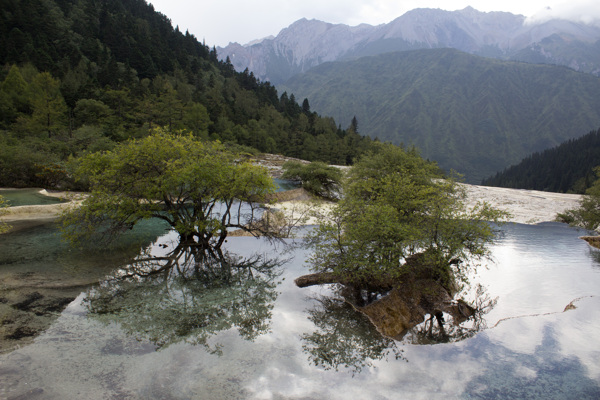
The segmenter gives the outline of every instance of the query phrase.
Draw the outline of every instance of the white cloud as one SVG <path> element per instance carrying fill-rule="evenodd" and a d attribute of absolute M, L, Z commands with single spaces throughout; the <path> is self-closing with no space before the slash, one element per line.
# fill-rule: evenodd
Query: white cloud
<path fill-rule="evenodd" d="M 578 22 L 582 22 L 588 24 L 597 24 L 600 20 L 600 5 L 598 5 L 597 0 L 573 0 L 575 1 L 564 2 L 560 2 L 551 6 L 546 6 L 530 16 L 527 20 L 528 23 L 542 23 L 552 19 L 565 19 Z"/>

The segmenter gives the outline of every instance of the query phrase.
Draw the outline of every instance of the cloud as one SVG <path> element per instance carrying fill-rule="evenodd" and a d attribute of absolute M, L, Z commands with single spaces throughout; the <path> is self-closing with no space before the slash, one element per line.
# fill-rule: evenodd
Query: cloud
<path fill-rule="evenodd" d="M 217 45 L 224 46 L 231 41 L 244 43 L 271 35 L 276 35 L 284 28 L 301 18 L 316 19 L 331 23 L 343 23 L 353 26 L 363 23 L 374 25 L 390 22 L 410 10 L 417 8 L 439 8 L 450 11 L 463 9 L 469 5 L 480 11 L 505 11 L 530 16 L 528 23 L 539 23 L 558 16 L 562 18 L 589 23 L 600 20 L 600 9 L 597 5 L 597 0 L 572 0 L 568 2 L 564 0 L 505 0 L 501 1 L 479 0 L 305 0 L 255 0 L 251 2 L 241 2 L 237 0 L 207 0 L 197 4 L 186 0 L 150 0 L 157 10 L 166 14 L 183 32 L 187 29 L 201 40 L 205 39 L 208 46 Z M 545 5 L 551 6 L 549 10 L 544 8 Z"/>
<path fill-rule="evenodd" d="M 537 24 L 545 22 L 552 19 L 564 19 L 587 24 L 600 26 L 600 7 L 598 7 L 597 0 L 575 0 L 567 2 L 563 2 L 553 5 L 545 7 L 527 18 L 526 23 L 531 24 Z"/>

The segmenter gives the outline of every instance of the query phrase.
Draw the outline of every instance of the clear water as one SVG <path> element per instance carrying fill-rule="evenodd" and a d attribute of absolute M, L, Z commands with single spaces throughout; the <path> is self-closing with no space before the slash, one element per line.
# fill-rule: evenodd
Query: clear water
<path fill-rule="evenodd" d="M 301 187 L 301 184 L 295 181 L 286 180 L 277 178 L 273 179 L 273 180 L 276 186 L 276 192 L 280 192 L 295 189 Z"/>
<path fill-rule="evenodd" d="M 578 237 L 582 233 L 557 223 L 537 226 L 509 225 L 503 228 L 505 235 L 493 249 L 495 261 L 479 271 L 472 284 L 483 283 L 490 298 L 497 298 L 497 304 L 486 316 L 478 333 L 446 344 L 411 345 L 409 335 L 401 343 L 379 336 L 366 319 L 337 301 L 331 288 L 321 287 L 298 289 L 292 279 L 307 272 L 305 250 L 293 250 L 293 258 L 280 267 L 258 271 L 237 270 L 213 285 L 205 279 L 209 269 L 201 270 L 171 268 L 145 278 L 121 279 L 135 268 L 138 273 L 164 262 L 176 238 L 171 234 L 163 235 L 133 262 L 125 263 L 119 257 L 133 257 L 127 249 L 69 256 L 70 250 L 49 245 L 48 255 L 35 255 L 39 232 L 13 240 L 2 238 L 0 245 L 2 291 L 22 274 L 63 275 L 106 277 L 101 284 L 84 288 L 29 344 L 0 353 L 0 398 L 87 399 L 129 398 L 136 399 L 440 399 L 600 399 L 600 256 Z M 280 255 L 283 248 L 251 237 L 228 238 L 228 248 L 243 257 L 258 253 L 267 258 Z M 22 246 L 14 251 L 6 262 L 6 246 Z M 571 303 L 575 308 L 563 311 Z"/>
<path fill-rule="evenodd" d="M 40 189 L 1 189 L 0 194 L 4 199 L 8 201 L 9 206 L 43 205 L 54 204 L 65 202 L 65 201 L 59 198 L 47 196 L 40 193 Z"/>

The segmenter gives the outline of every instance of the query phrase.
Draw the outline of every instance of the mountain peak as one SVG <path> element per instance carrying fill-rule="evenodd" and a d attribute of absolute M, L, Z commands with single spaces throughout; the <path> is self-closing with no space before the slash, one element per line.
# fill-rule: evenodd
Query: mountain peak
<path fill-rule="evenodd" d="M 250 43 L 242 52 L 238 46 L 232 45 L 218 51 L 222 60 L 229 56 L 235 68 L 240 71 L 249 68 L 260 80 L 269 80 L 276 85 L 295 75 L 322 63 L 389 52 L 423 48 L 449 47 L 473 54 L 505 59 L 509 59 L 518 54 L 523 61 L 546 62 L 552 64 L 572 65 L 582 66 L 583 70 L 589 72 L 600 70 L 598 60 L 587 59 L 559 58 L 553 55 L 556 51 L 548 52 L 536 47 L 523 56 L 522 52 L 551 35 L 565 33 L 570 34 L 579 41 L 593 42 L 600 39 L 600 27 L 562 20 L 552 20 L 539 25 L 525 24 L 526 17 L 505 12 L 481 12 L 470 6 L 461 10 L 453 11 L 425 8 L 414 9 L 388 23 L 375 26 L 364 24 L 352 27 L 344 24 L 334 24 L 314 19 L 301 18 L 280 31 L 277 37 Z"/>

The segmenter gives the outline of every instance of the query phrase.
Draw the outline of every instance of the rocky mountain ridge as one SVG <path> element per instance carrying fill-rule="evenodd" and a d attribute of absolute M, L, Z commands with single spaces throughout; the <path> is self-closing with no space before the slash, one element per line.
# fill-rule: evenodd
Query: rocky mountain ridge
<path fill-rule="evenodd" d="M 408 12 L 387 24 L 375 26 L 364 24 L 352 27 L 344 24 L 333 24 L 316 20 L 301 19 L 281 31 L 278 35 L 244 45 L 233 43 L 224 48 L 216 49 L 221 60 L 229 59 L 236 70 L 241 71 L 247 69 L 262 80 L 268 80 L 275 84 L 281 83 L 293 76 L 325 62 L 348 59 L 394 51 L 447 47 L 482 56 L 531 62 L 565 65 L 580 71 L 600 75 L 600 52 L 594 50 L 600 47 L 600 24 L 592 25 L 556 19 L 537 24 L 528 23 L 524 16 L 503 12 L 482 12 L 469 7 L 458 11 L 446 11 L 438 9 L 416 9 Z"/>

